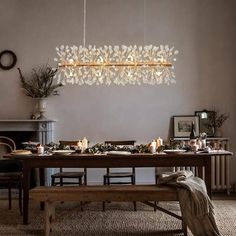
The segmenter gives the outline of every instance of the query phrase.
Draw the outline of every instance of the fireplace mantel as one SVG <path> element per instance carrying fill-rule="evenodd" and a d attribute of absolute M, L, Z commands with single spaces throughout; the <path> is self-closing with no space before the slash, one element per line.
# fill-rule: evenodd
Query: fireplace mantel
<path fill-rule="evenodd" d="M 40 143 L 45 144 L 49 143 L 53 141 L 53 129 L 55 120 L 12 120 L 8 119 L 6 120 L 0 120 L 0 132 L 23 132 L 27 131 L 36 132 L 37 134 L 38 140 Z"/>

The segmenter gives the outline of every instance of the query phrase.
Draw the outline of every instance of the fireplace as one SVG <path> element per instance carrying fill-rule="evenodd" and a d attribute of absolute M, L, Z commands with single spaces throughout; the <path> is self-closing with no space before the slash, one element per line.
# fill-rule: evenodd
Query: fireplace
<path fill-rule="evenodd" d="M 23 147 L 21 145 L 22 142 L 31 141 L 36 141 L 41 143 L 42 144 L 47 144 L 53 141 L 53 134 L 54 120 L 0 120 L 0 135 L 2 136 L 6 136 L 13 139 L 15 142 L 18 149 Z"/>

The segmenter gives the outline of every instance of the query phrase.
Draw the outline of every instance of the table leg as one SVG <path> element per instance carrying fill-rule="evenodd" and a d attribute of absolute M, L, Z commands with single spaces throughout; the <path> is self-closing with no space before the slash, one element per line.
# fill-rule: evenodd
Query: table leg
<path fill-rule="evenodd" d="M 205 168 L 205 180 L 208 196 L 209 194 L 210 200 L 212 197 L 212 192 L 211 177 L 211 158 L 207 158 L 207 162 Z"/>
<path fill-rule="evenodd" d="M 23 224 L 28 224 L 29 222 L 28 223 L 29 206 L 29 195 L 30 179 L 30 174 L 31 168 L 28 167 L 26 163 L 27 162 L 23 162 Z"/>
<path fill-rule="evenodd" d="M 45 186 L 45 172 L 44 168 L 39 168 L 39 174 L 40 182 L 40 186 Z M 40 202 L 40 209 L 43 210 L 44 210 L 44 202 Z"/>

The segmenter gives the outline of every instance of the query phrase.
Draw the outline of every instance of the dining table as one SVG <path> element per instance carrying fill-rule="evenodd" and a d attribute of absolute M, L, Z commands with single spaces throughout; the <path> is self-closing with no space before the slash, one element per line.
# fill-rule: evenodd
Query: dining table
<path fill-rule="evenodd" d="M 58 154 L 35 154 L 25 155 L 7 154 L 6 157 L 14 158 L 22 162 L 23 174 L 23 224 L 29 224 L 29 201 L 30 179 L 31 170 L 35 168 L 39 170 L 40 179 L 39 184 L 43 186 L 45 185 L 45 169 L 50 168 L 61 168 L 59 167 L 68 168 L 110 168 L 114 167 L 118 168 L 137 167 L 198 167 L 198 177 L 202 178 L 204 177 L 207 191 L 210 198 L 212 197 L 211 187 L 211 157 L 224 155 L 225 156 L 232 155 L 232 153 L 227 151 L 213 151 L 205 153 L 201 152 L 197 153 L 190 152 L 182 153 L 147 153 L 121 154 L 123 153 L 116 154 L 112 153 L 100 154 L 95 154 L 73 153 L 66 156 Z"/>

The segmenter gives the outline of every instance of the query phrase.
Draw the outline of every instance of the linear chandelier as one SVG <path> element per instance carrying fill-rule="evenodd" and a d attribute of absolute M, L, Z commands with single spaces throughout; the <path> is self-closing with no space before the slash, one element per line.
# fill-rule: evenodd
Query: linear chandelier
<path fill-rule="evenodd" d="M 134 45 L 128 46 L 111 46 L 111 45 L 99 47 L 89 45 L 88 47 L 85 46 L 86 26 L 86 0 L 84 0 L 84 35 L 83 46 L 67 46 L 62 45 L 56 48 L 57 55 L 58 57 L 54 59 L 58 64 L 58 83 L 66 84 L 91 85 L 101 85 L 99 84 L 109 85 L 113 84 L 120 85 L 135 84 L 139 85 L 144 84 L 154 85 L 159 84 L 170 84 L 176 82 L 175 78 L 173 62 L 176 61 L 177 50 L 167 45 L 153 46 L 154 45 L 138 46 Z"/>
<path fill-rule="evenodd" d="M 89 45 L 88 48 L 81 46 L 65 46 L 56 47 L 58 58 L 54 58 L 58 63 L 59 70 L 58 75 L 58 80 L 64 84 L 68 83 L 81 85 L 86 84 L 91 85 L 95 84 L 98 85 L 102 84 L 109 85 L 113 83 L 118 85 L 135 84 L 141 85 L 143 83 L 152 85 L 165 83 L 166 84 L 175 83 L 175 79 L 173 63 L 176 59 L 175 57 L 179 52 L 173 48 L 175 47 L 170 48 L 168 45 L 159 47 L 150 45 L 142 47 L 142 46 L 110 46 L 98 47 Z"/>

